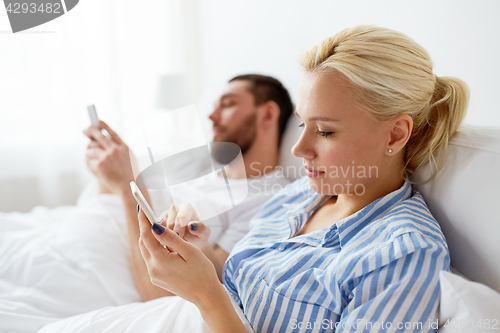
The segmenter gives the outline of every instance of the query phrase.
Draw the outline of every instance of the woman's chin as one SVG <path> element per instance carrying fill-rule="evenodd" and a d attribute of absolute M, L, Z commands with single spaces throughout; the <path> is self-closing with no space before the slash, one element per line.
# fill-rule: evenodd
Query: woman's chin
<path fill-rule="evenodd" d="M 309 180 L 310 186 L 312 190 L 320 194 L 327 195 L 331 194 L 332 190 L 332 185 L 328 183 L 326 177 L 317 177 L 311 178 L 310 176 Z"/>

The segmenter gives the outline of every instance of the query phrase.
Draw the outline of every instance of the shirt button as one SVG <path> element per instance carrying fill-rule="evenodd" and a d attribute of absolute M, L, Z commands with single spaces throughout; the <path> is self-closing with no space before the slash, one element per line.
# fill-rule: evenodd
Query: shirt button
<path fill-rule="evenodd" d="M 238 272 L 239 272 L 240 276 L 243 270 L 241 267 Z"/>

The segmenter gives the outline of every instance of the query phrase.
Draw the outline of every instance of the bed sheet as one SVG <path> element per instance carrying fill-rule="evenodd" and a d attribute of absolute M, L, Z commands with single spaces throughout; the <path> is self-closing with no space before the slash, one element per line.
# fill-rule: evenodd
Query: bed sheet
<path fill-rule="evenodd" d="M 42 206 L 36 206 L 28 213 L 22 213 L 18 212 L 6 213 L 0 212 L 0 233 L 4 233 L 9 232 L 30 229 L 35 227 L 44 226 L 46 227 L 60 224 L 75 208 L 75 206 L 61 206 L 52 209 Z"/>
<path fill-rule="evenodd" d="M 49 323 L 71 316 L 108 306 L 116 306 L 140 301 L 140 297 L 133 282 L 128 261 L 128 246 L 122 204 L 118 197 L 111 195 L 98 195 L 79 201 L 77 206 L 50 209 L 39 207 L 28 213 L 0 213 L 0 332 L 34 332 Z"/>
<path fill-rule="evenodd" d="M 37 332 L 40 333 L 54 333 L 63 332 L 68 333 L 72 332 L 87 333 L 99 332 L 104 333 L 146 332 L 151 333 L 179 333 L 183 332 L 196 333 L 209 333 L 210 331 L 204 322 L 202 317 L 195 305 L 178 297 L 175 296 L 171 297 L 165 297 L 147 302 L 141 303 L 134 303 L 117 307 L 108 307 L 80 315 L 64 319 L 46 326 Z"/>
<path fill-rule="evenodd" d="M 138 332 L 157 333 L 209 333 L 210 330 L 204 321 L 199 311 L 195 305 L 177 296 L 165 297 L 146 302 L 139 302 L 120 306 L 103 308 L 87 313 L 68 318 L 49 324 L 41 329 L 38 333 L 56 333 L 60 332 L 71 333 L 91 333 L 95 332 L 110 333 Z M 236 303 L 232 302 L 233 306 L 245 327 L 248 333 L 255 333 L 242 311 Z"/>

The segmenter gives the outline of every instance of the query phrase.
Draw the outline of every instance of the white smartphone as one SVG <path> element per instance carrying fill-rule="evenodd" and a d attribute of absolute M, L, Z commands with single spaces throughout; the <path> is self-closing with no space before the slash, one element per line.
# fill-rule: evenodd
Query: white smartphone
<path fill-rule="evenodd" d="M 92 104 L 87 107 L 88 112 L 92 125 L 97 126 L 98 126 L 98 118 L 96 110 L 95 105 Z"/>
<path fill-rule="evenodd" d="M 134 197 L 138 203 L 152 225 L 154 225 L 157 221 L 157 219 L 153 211 L 140 190 L 134 181 L 131 181 L 130 184 L 131 190 Z"/>
<path fill-rule="evenodd" d="M 87 107 L 88 112 L 91 122 L 92 125 L 97 126 L 98 126 L 99 121 L 96 110 L 95 105 L 92 104 Z M 109 138 L 110 137 L 111 137 L 109 133 L 108 133 L 106 129 L 101 129 L 101 133 Z M 95 141 L 94 139 L 91 140 Z"/>

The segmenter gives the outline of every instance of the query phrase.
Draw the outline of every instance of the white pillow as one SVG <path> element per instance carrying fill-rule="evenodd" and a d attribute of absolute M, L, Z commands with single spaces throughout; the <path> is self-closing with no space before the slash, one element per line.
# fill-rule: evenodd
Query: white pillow
<path fill-rule="evenodd" d="M 469 281 L 459 275 L 444 271 L 440 271 L 441 296 L 440 301 L 439 328 L 438 333 L 479 332 L 500 332 L 500 294 L 487 286 L 480 283 Z"/>
<path fill-rule="evenodd" d="M 500 253 L 500 243 L 497 238 L 500 233 L 500 223 L 498 223 L 500 212 L 499 198 L 500 178 L 497 173 L 500 168 L 500 128 L 495 129 L 484 127 L 461 126 L 458 132 L 451 140 L 445 165 L 434 180 L 424 185 L 414 187 L 421 192 L 431 212 L 439 223 L 448 243 L 451 260 L 451 264 L 463 274 L 473 280 L 487 285 L 500 293 L 500 267 L 498 257 Z M 428 175 L 429 167 L 418 173 L 417 180 L 423 180 Z"/>

